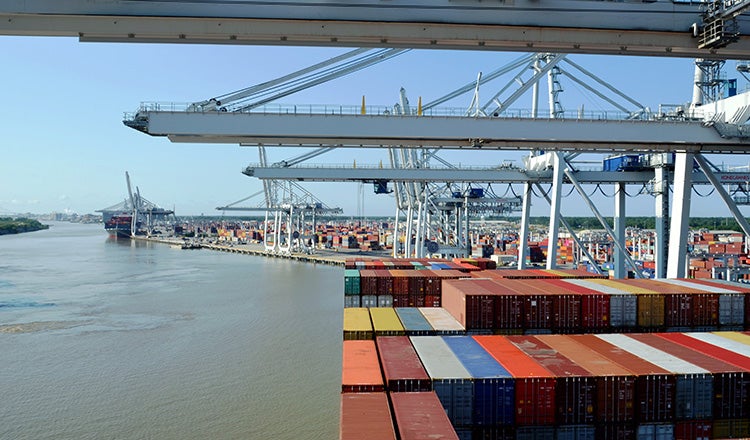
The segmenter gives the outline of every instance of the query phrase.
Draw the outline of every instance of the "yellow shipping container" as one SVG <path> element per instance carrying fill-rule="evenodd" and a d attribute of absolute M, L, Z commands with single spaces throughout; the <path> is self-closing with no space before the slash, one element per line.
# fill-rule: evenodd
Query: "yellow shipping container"
<path fill-rule="evenodd" d="M 404 328 L 393 307 L 383 307 L 381 308 L 371 308 L 369 309 L 375 335 L 376 336 L 400 336 L 405 335 Z"/>
<path fill-rule="evenodd" d="M 370 314 L 367 308 L 344 308 L 343 330 L 344 336 L 344 340 L 350 340 L 373 339 L 373 327 L 370 318 Z"/>

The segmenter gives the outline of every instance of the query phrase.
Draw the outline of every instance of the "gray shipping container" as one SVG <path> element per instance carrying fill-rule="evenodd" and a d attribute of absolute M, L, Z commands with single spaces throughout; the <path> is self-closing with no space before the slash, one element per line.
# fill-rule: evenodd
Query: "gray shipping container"
<path fill-rule="evenodd" d="M 719 294 L 719 325 L 733 325 L 735 326 L 744 324 L 745 306 L 744 295 L 737 293 Z"/>
<path fill-rule="evenodd" d="M 433 389 L 436 393 L 454 427 L 471 427 L 473 422 L 473 385 L 471 376 L 453 352 L 441 337 L 429 336 L 411 336 L 410 338 L 417 353 L 433 383 Z"/>
<path fill-rule="evenodd" d="M 517 428 L 516 433 L 516 440 L 549 440 L 554 439 L 555 432 L 555 428 L 547 426 L 522 426 Z"/>
<path fill-rule="evenodd" d="M 344 297 L 344 306 L 345 308 L 350 307 L 348 308 L 360 307 L 360 296 L 358 295 L 350 295 Z"/>
<path fill-rule="evenodd" d="M 391 295 L 378 295 L 377 300 L 377 307 L 393 307 L 393 296 Z"/>
<path fill-rule="evenodd" d="M 637 440 L 674 440 L 674 424 L 658 423 L 656 424 L 642 424 L 638 426 L 637 433 Z"/>
<path fill-rule="evenodd" d="M 602 339 L 649 362 L 675 374 L 676 382 L 675 416 L 678 420 L 699 419 L 710 419 L 713 415 L 713 379 L 710 372 L 698 366 L 623 334 L 613 334 L 611 335 L 597 335 Z"/>
<path fill-rule="evenodd" d="M 614 329 L 635 327 L 637 323 L 637 296 L 629 292 L 618 289 L 613 287 L 578 279 L 566 279 L 565 281 L 610 295 L 610 326 Z"/>
<path fill-rule="evenodd" d="M 592 425 L 560 425 L 556 431 L 556 440 L 596 440 L 595 433 L 595 427 Z"/>
<path fill-rule="evenodd" d="M 361 307 L 369 308 L 372 307 L 378 307 L 377 296 L 375 295 L 361 295 Z"/>

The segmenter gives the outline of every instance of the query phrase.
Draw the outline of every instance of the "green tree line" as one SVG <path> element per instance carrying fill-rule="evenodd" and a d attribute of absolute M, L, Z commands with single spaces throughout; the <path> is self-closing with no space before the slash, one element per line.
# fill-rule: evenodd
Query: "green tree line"
<path fill-rule="evenodd" d="M 739 225 L 734 218 L 724 217 L 694 217 L 689 220 L 690 227 L 694 229 L 723 230 L 742 231 Z M 574 229 L 604 229 L 596 217 L 570 217 L 566 216 L 565 219 Z M 655 217 L 626 217 L 626 227 L 631 227 L 645 229 L 655 229 Z M 536 225 L 545 226 L 549 226 L 549 217 L 530 217 L 530 223 Z M 614 227 L 614 222 L 612 218 L 605 218 L 610 227 Z"/>
<path fill-rule="evenodd" d="M 0 217 L 0 235 L 13 234 L 36 231 L 49 228 L 49 226 L 45 225 L 34 219 L 20 218 L 15 219 L 7 217 Z"/>

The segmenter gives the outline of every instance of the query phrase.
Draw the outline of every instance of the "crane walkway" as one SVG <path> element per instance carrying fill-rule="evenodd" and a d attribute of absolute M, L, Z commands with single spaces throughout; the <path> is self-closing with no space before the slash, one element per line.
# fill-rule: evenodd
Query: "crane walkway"
<path fill-rule="evenodd" d="M 219 111 L 195 112 L 146 108 L 134 114 L 126 115 L 124 124 L 153 136 L 166 136 L 173 142 L 206 143 L 232 143 L 244 145 L 315 146 L 323 145 L 356 148 L 398 146 L 418 148 L 474 149 L 485 150 L 533 150 L 595 152 L 651 152 L 750 153 L 750 138 L 739 132 L 733 135 L 727 131 L 720 132 L 709 123 L 698 120 L 663 119 L 659 120 L 530 118 L 501 115 L 489 117 L 370 114 L 355 114 L 335 110 L 328 114 L 308 112 L 223 112 Z"/>

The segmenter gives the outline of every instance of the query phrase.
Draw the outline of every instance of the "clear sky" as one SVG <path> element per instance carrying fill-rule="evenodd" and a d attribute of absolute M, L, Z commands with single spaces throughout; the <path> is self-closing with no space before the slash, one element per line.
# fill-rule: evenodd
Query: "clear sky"
<path fill-rule="evenodd" d="M 135 111 L 142 101 L 194 102 L 270 80 L 350 50 L 333 48 L 83 43 L 71 38 L 0 37 L 2 104 L 0 108 L 1 151 L 0 160 L 0 213 L 70 211 L 85 214 L 121 202 L 127 195 L 125 171 L 146 198 L 181 215 L 219 215 L 215 208 L 241 199 L 263 188 L 259 182 L 240 173 L 247 164 L 258 161 L 257 149 L 235 145 L 171 144 L 166 138 L 152 137 L 123 126 L 123 113 Z M 476 79 L 477 73 L 492 71 L 519 57 L 519 53 L 415 50 L 349 76 L 282 99 L 280 103 L 359 105 L 364 94 L 368 105 L 394 105 L 398 100 L 400 87 L 405 88 L 413 106 L 420 95 L 425 103 Z M 571 55 L 571 59 L 654 110 L 661 104 L 684 104 L 692 98 L 693 60 Z M 342 207 L 347 215 L 357 215 L 358 185 L 354 183 L 304 185 L 328 205 Z M 312 160 L 316 163 L 347 164 L 387 162 L 385 151 L 338 150 Z M 566 109 L 612 109 L 574 83 L 564 81 L 561 99 Z M 441 154 L 454 163 L 492 165 L 511 159 L 520 165 L 520 153 L 506 152 L 480 153 L 462 152 Z M 394 202 L 391 196 L 374 196 L 371 185 L 365 185 L 363 206 L 366 215 L 394 215 Z M 697 216 L 731 215 L 714 197 L 694 198 L 692 213 Z M 643 196 L 628 200 L 628 215 L 653 215 L 653 197 Z M 591 215 L 575 194 L 563 204 L 563 215 Z M 511 76 L 506 76 L 480 89 L 481 99 L 489 99 Z M 715 162 L 748 165 L 750 156 L 708 156 Z M 270 151 L 270 161 L 294 157 L 302 151 L 276 148 Z M 604 214 L 612 214 L 614 201 L 600 196 L 596 199 Z M 471 92 L 445 105 L 468 108 Z M 548 215 L 545 201 L 536 199 L 532 215 Z M 728 77 L 738 77 L 743 88 L 744 80 L 734 70 L 734 62 L 726 62 Z M 530 109 L 530 99 L 524 97 L 511 108 Z M 258 204 L 257 198 L 246 203 Z M 505 185 L 495 191 L 505 192 Z"/>

